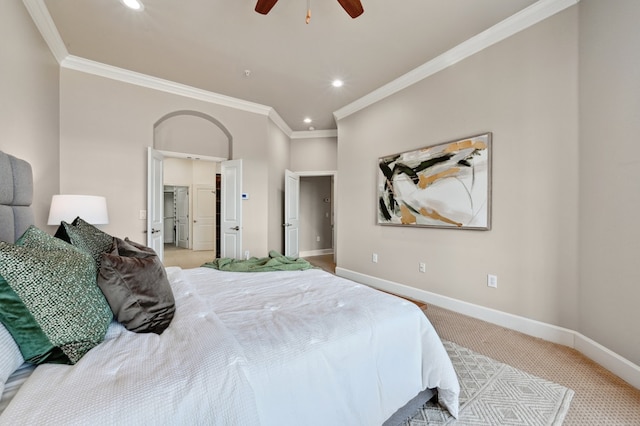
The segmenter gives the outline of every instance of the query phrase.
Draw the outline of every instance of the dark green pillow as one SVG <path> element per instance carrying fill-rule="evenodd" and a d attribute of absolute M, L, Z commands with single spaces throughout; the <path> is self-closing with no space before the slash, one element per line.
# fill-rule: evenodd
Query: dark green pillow
<path fill-rule="evenodd" d="M 78 217 L 70 224 L 62 221 L 55 235 L 55 236 L 69 243 L 90 255 L 96 263 L 97 268 L 99 268 L 101 254 L 110 250 L 113 243 L 113 237 Z"/>
<path fill-rule="evenodd" d="M 31 225 L 15 245 L 0 241 L 0 303 L 0 319 L 17 343 L 26 361 L 37 364 L 48 362 L 74 364 L 87 352 L 103 340 L 112 317 L 110 307 L 96 284 L 96 266 L 90 256 L 61 240 L 52 237 Z"/>

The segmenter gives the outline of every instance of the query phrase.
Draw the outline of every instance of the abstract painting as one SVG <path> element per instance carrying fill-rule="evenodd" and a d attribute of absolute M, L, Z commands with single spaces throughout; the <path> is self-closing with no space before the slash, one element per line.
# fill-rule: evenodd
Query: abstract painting
<path fill-rule="evenodd" d="M 491 151 L 492 133 L 482 134 L 398 154 L 383 157 L 379 159 L 378 190 L 378 224 L 387 225 L 433 227 L 459 229 L 490 230 L 491 225 L 490 217 L 491 187 Z"/>

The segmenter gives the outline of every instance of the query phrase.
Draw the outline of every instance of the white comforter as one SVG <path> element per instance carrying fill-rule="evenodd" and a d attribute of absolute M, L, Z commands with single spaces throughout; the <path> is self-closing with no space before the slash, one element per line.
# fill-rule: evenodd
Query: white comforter
<path fill-rule="evenodd" d="M 86 424 L 187 425 L 206 424 L 231 425 L 379 425 L 424 388 L 438 388 L 440 402 L 457 416 L 459 387 L 453 367 L 435 331 L 422 312 L 411 303 L 318 270 L 294 272 L 231 273 L 202 268 L 187 270 L 167 268 L 177 304 L 176 315 L 170 327 L 161 335 L 131 333 L 116 323 L 112 324 L 105 342 L 93 349 L 74 366 L 42 365 L 35 370 L 0 418 L 1 425 Z"/>

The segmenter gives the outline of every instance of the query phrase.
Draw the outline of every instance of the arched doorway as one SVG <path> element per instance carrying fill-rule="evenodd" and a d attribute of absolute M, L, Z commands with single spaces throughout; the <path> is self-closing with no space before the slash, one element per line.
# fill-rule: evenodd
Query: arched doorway
<path fill-rule="evenodd" d="M 172 232 L 175 238 L 165 238 L 165 264 L 186 267 L 197 266 L 218 256 L 220 252 L 219 211 L 219 200 L 220 162 L 232 158 L 233 139 L 227 128 L 215 118 L 197 111 L 183 110 L 172 112 L 161 117 L 154 125 L 154 149 L 162 153 L 164 157 L 163 182 L 165 199 L 163 216 L 165 236 Z M 185 204 L 177 203 L 176 188 L 186 188 L 187 198 L 185 215 Z M 188 231 L 188 238 L 183 236 Z"/>

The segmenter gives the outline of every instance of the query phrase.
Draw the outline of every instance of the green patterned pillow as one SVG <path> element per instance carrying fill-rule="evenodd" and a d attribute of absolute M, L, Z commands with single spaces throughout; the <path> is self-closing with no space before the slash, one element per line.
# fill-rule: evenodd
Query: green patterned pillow
<path fill-rule="evenodd" d="M 87 352 L 103 340 L 112 317 L 111 309 L 96 283 L 96 266 L 90 256 L 59 239 L 54 238 L 31 225 L 15 245 L 0 241 L 0 275 L 5 279 L 0 281 L 0 320 L 16 341 L 26 361 L 37 364 L 48 362 L 59 363 L 75 363 Z"/>
<path fill-rule="evenodd" d="M 78 217 L 70 224 L 63 221 L 58 230 L 56 237 L 60 238 L 92 256 L 98 268 L 102 253 L 110 251 L 113 244 L 113 237 Z"/>

